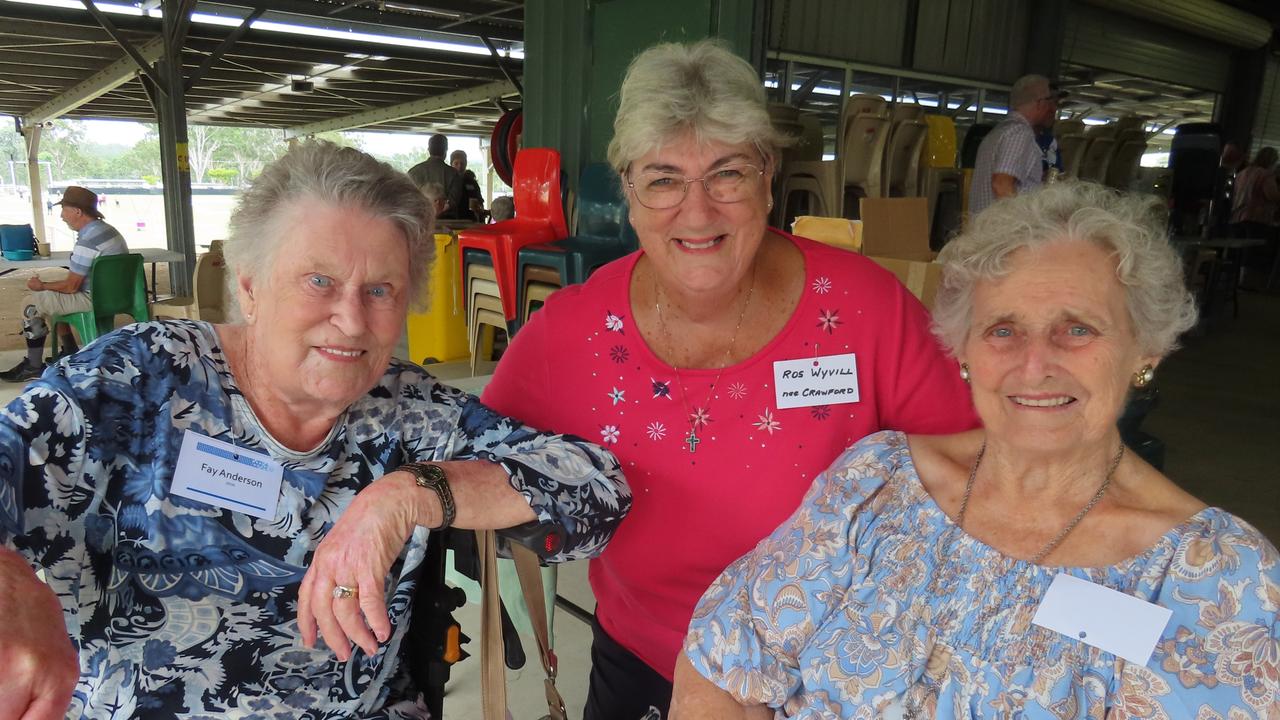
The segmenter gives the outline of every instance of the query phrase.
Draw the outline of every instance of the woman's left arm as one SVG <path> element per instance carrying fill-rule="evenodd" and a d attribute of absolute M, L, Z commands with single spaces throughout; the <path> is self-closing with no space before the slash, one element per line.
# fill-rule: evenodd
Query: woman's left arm
<path fill-rule="evenodd" d="M 615 457 L 603 449 L 573 437 L 537 431 L 492 411 L 471 395 L 432 384 L 431 406 L 450 408 L 455 421 L 447 434 L 405 438 L 410 460 L 430 461 L 444 471 L 456 508 L 454 527 L 474 529 L 501 529 L 536 520 L 558 526 L 564 538 L 563 548 L 550 562 L 592 557 L 601 551 L 631 506 L 631 494 Z M 392 471 L 360 491 L 317 548 L 299 591 L 299 628 L 306 646 L 314 646 L 318 631 L 341 660 L 349 659 L 352 641 L 371 656 L 392 635 L 384 598 L 385 576 L 416 527 L 440 528 L 444 515 L 438 493 L 418 486 L 415 477 L 407 471 Z M 356 588 L 356 599 L 334 599 L 331 592 L 338 585 Z M 436 422 L 427 421 L 423 428 L 443 431 Z"/>

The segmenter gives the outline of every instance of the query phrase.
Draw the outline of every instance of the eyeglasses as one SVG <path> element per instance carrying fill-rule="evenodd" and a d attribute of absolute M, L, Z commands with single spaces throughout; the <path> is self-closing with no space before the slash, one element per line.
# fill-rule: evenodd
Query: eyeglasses
<path fill-rule="evenodd" d="M 663 172 L 645 172 L 626 182 L 641 205 L 650 209 L 669 209 L 680 205 L 687 195 L 689 184 L 700 181 L 710 200 L 721 203 L 735 203 L 747 199 L 755 189 L 751 181 L 763 175 L 764 171 L 759 167 L 748 164 L 734 164 L 724 166 L 703 177 L 689 178 L 679 174 Z"/>

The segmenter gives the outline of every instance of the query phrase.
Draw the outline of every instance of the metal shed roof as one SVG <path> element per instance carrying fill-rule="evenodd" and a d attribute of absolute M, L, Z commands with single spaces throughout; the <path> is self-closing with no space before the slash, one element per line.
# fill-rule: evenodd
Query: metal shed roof
<path fill-rule="evenodd" d="M 198 2 L 182 52 L 185 77 L 194 78 L 185 94 L 189 123 L 280 128 L 299 134 L 348 128 L 486 135 L 500 114 L 499 99 L 516 97 L 521 64 L 524 5 L 522 0 L 455 0 L 348 2 L 317 0 Z M 84 6 L 61 7 L 0 0 L 0 112 L 35 122 L 58 116 L 156 121 L 134 62 Z M 126 10 L 106 13 L 111 25 L 149 62 L 161 53 L 159 1 L 114 6 Z M 250 15 L 256 16 L 247 30 L 237 28 Z"/>

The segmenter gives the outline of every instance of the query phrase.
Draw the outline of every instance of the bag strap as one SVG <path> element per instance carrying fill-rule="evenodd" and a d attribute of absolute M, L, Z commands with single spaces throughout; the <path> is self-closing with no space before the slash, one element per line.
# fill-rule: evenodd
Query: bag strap
<path fill-rule="evenodd" d="M 567 720 L 566 706 L 554 683 L 558 673 L 558 660 L 551 647 L 540 564 L 537 555 L 526 546 L 516 543 L 509 543 L 536 640 L 540 659 L 545 673 L 544 690 L 551 720 Z"/>
<path fill-rule="evenodd" d="M 476 530 L 477 553 L 479 557 L 482 592 L 481 623 L 481 687 L 483 720 L 507 720 L 507 705 L 501 617 L 501 602 L 498 591 L 495 532 L 488 530 Z"/>
<path fill-rule="evenodd" d="M 482 587 L 481 662 L 482 666 L 481 683 L 483 720 L 507 720 L 507 708 L 504 655 L 497 574 L 496 536 L 494 532 L 477 530 L 477 548 L 480 558 Z M 509 543 L 545 673 L 544 688 L 550 720 L 567 720 L 567 711 L 562 697 L 555 686 L 555 680 L 558 670 L 558 661 L 550 646 L 549 634 L 541 573 L 538 558 L 533 551 L 517 543 Z"/>

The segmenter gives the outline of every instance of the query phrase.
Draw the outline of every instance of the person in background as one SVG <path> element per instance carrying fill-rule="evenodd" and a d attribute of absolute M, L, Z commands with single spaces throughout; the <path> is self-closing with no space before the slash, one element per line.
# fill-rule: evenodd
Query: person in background
<path fill-rule="evenodd" d="M 1235 234 L 1239 237 L 1270 237 L 1277 221 L 1277 210 L 1280 206 L 1280 186 L 1276 174 L 1276 164 L 1280 155 L 1274 147 L 1267 146 L 1260 149 L 1252 161 L 1239 171 L 1235 176 L 1231 221 Z"/>
<path fill-rule="evenodd" d="M 473 396 L 441 385 L 420 367 L 390 358 L 411 304 L 424 297 L 433 259 L 432 214 L 421 192 L 405 175 L 355 149 L 311 140 L 298 144 L 260 173 L 236 203 L 224 248 L 235 319 L 227 324 L 188 321 L 142 322 L 109 334 L 48 370 L 0 414 L 0 714 L 6 718 L 426 718 L 428 713 L 401 658 L 429 532 L 445 528 L 503 528 L 535 520 L 560 526 L 565 544 L 555 561 L 593 556 L 607 542 L 632 501 L 615 457 L 580 439 L 535 430 L 487 409 Z"/>
<path fill-rule="evenodd" d="M 484 197 L 475 174 L 467 168 L 467 156 L 464 150 L 455 150 L 450 155 L 450 165 L 458 174 L 449 190 L 450 216 L 455 219 L 480 221 L 484 216 Z"/>
<path fill-rule="evenodd" d="M 715 41 L 658 44 L 636 56 L 624 78 L 608 156 L 628 203 L 641 250 L 600 268 L 584 283 L 559 290 L 516 334 L 482 397 L 494 409 L 535 425 L 599 440 L 619 457 L 635 495 L 634 508 L 605 553 L 589 569 L 597 604 L 586 720 L 632 720 L 665 716 L 676 661 L 695 603 L 722 569 L 766 535 L 797 506 L 813 477 L 859 437 L 887 427 L 925 433 L 950 433 L 973 427 L 976 419 L 958 370 L 929 332 L 927 311 L 892 275 L 861 255 L 767 227 L 772 179 L 783 143 L 766 110 L 764 89 L 751 65 Z"/>
<path fill-rule="evenodd" d="M 1044 155 L 1036 139 L 1037 132 L 1051 129 L 1057 116 L 1058 102 L 1066 94 L 1054 89 L 1046 77 L 1038 75 L 1027 75 L 1017 79 L 1010 92 L 1010 109 L 1006 118 L 987 134 L 979 146 L 969 196 L 969 217 L 975 216 L 995 201 L 1039 186 L 1044 180 Z"/>
<path fill-rule="evenodd" d="M 38 275 L 30 278 L 27 284 L 32 293 L 22 299 L 23 319 L 22 333 L 27 345 L 27 355 L 16 366 L 0 373 L 0 381 L 24 383 L 40 376 L 45 367 L 43 354 L 52 318 L 61 315 L 92 310 L 88 278 L 94 259 L 100 255 L 128 253 L 126 242 L 117 229 L 105 222 L 103 214 L 98 210 L 98 196 L 88 189 L 78 186 L 68 186 L 55 206 L 61 205 L 60 217 L 67 226 L 77 233 L 69 264 L 69 272 L 64 279 L 52 282 L 43 281 Z M 76 352 L 78 346 L 70 327 L 60 322 L 55 330 L 60 333 L 60 357 Z"/>
<path fill-rule="evenodd" d="M 492 222 L 499 222 L 513 218 L 515 214 L 514 202 L 512 196 L 499 196 L 492 201 L 490 209 L 490 215 Z"/>
<path fill-rule="evenodd" d="M 817 478 L 797 513 L 720 576 L 696 609 L 676 675 L 676 718 L 812 717 L 941 718 L 1276 718 L 1280 698 L 1280 554 L 1255 528 L 1220 508 L 1207 507 L 1124 446 L 1116 426 L 1131 387 L 1144 387 L 1197 315 L 1178 257 L 1166 240 L 1166 211 L 1154 197 L 1125 196 L 1098 185 L 1063 182 L 991 206 L 941 252 L 944 280 L 933 307 L 937 334 L 962 364 L 983 428 L 946 436 L 882 431 L 858 442 Z"/>
<path fill-rule="evenodd" d="M 423 194 L 429 202 L 436 217 L 438 217 L 444 212 L 448 205 L 445 190 L 439 183 L 430 182 L 420 186 Z"/>
<path fill-rule="evenodd" d="M 448 150 L 448 137 L 438 133 L 430 136 L 428 143 L 428 159 L 413 166 L 408 172 L 409 176 L 420 189 L 429 183 L 439 184 L 447 193 L 458 173 L 444 160 Z"/>

